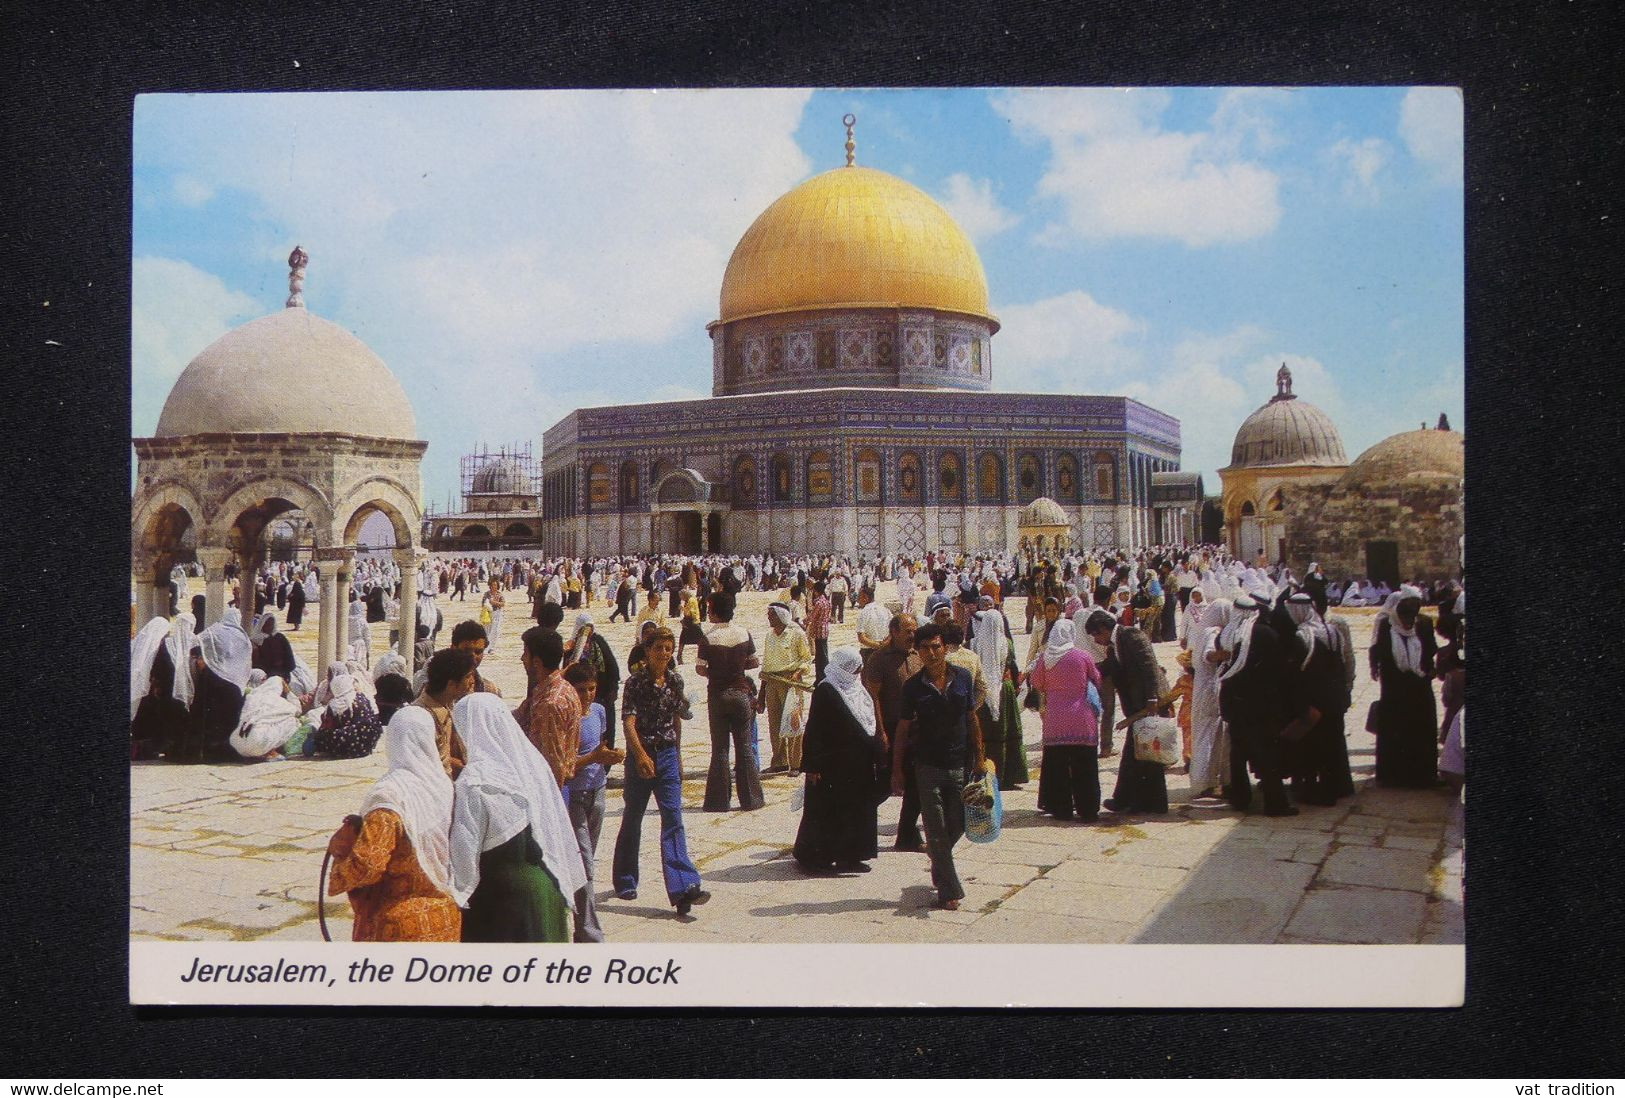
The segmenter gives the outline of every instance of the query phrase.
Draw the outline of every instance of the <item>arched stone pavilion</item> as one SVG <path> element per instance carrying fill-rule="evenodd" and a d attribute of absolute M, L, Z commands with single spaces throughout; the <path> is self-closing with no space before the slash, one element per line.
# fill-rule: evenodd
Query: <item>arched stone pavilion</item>
<path fill-rule="evenodd" d="M 1035 554 L 1039 556 L 1063 550 L 1071 546 L 1073 541 L 1071 525 L 1063 508 L 1049 497 L 1040 497 L 1020 510 L 1017 521 L 1018 547 L 1030 557 Z"/>
<path fill-rule="evenodd" d="M 386 516 L 394 531 L 394 558 L 402 573 L 399 649 L 409 661 L 414 643 L 421 490 L 420 463 L 428 444 L 416 438 L 415 415 L 402 387 L 381 359 L 350 332 L 307 311 L 302 292 L 307 254 L 299 247 L 290 255 L 289 296 L 284 309 L 231 330 L 199 353 L 182 373 L 167 398 L 154 437 L 134 439 L 138 482 L 132 502 L 132 572 L 136 584 L 136 627 L 167 611 L 169 571 L 194 553 L 206 576 L 205 626 L 219 620 L 227 604 L 225 567 L 233 559 L 249 580 L 266 560 L 270 528 L 279 517 L 298 511 L 308 525 L 320 581 L 319 658 L 323 667 L 349 644 L 343 596 L 350 588 L 360 527 L 375 512 Z"/>

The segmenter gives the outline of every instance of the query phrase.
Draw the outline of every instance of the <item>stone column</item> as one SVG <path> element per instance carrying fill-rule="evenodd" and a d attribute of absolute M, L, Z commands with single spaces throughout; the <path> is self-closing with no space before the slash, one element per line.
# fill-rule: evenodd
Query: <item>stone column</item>
<path fill-rule="evenodd" d="M 397 650 L 406 662 L 408 668 L 415 671 L 413 659 L 417 619 L 416 608 L 419 566 L 426 553 L 412 546 L 394 549 L 393 558 L 401 573 L 400 607 L 398 621 L 399 636 Z"/>
<path fill-rule="evenodd" d="M 320 607 L 319 616 L 318 658 L 320 666 L 315 670 L 319 676 L 325 675 L 327 667 L 335 660 L 341 649 L 340 631 L 345 619 L 344 611 L 348 607 L 341 608 L 339 598 L 340 568 L 347 568 L 348 560 L 354 556 L 348 549 L 327 547 L 314 549 L 313 559 L 319 566 Z"/>
<path fill-rule="evenodd" d="M 334 621 L 336 642 L 334 659 L 343 659 L 351 643 L 355 639 L 349 635 L 350 606 L 350 595 L 354 580 L 354 551 L 346 550 L 338 562 L 337 581 L 337 610 Z"/>
<path fill-rule="evenodd" d="M 196 623 L 199 631 L 221 620 L 226 606 L 225 567 L 232 555 L 231 550 L 223 547 L 211 546 L 206 547 L 200 546 L 195 553 L 205 571 L 205 621 Z M 245 628 L 249 622 L 245 619 Z"/>
<path fill-rule="evenodd" d="M 134 600 L 132 604 L 132 636 L 142 628 L 154 617 L 162 613 L 158 608 L 158 592 L 154 577 L 156 561 L 153 557 L 137 553 L 132 555 L 132 569 Z M 162 609 L 167 612 L 167 605 Z"/>

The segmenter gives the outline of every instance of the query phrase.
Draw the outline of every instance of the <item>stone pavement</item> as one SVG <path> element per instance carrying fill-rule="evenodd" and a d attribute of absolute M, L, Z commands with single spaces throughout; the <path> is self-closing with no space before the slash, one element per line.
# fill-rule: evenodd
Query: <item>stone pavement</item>
<path fill-rule="evenodd" d="M 1005 796 L 1005 832 L 991 845 L 960 844 L 954 855 L 968 894 L 960 911 L 935 910 L 925 854 L 891 852 L 898 801 L 881 806 L 881 853 L 870 874 L 809 878 L 788 857 L 799 819 L 789 805 L 800 779 L 765 780 L 767 807 L 752 813 L 699 811 L 709 750 L 702 680 L 685 673 L 696 713 L 684 736 L 684 816 L 689 846 L 713 900 L 681 920 L 664 900 L 653 806 L 644 830 L 641 897 L 618 901 L 606 884 L 622 799 L 612 783 L 596 867 L 601 918 L 610 941 L 792 942 L 1207 943 L 1459 943 L 1464 940 L 1461 807 L 1443 792 L 1382 790 L 1372 783 L 1374 740 L 1361 726 L 1376 686 L 1362 673 L 1349 715 L 1351 755 L 1359 794 L 1334 808 L 1303 806 L 1301 816 L 1275 819 L 1190 806 L 1187 778 L 1169 775 L 1170 814 L 1091 825 L 1054 822 L 1037 813 L 1038 715 L 1026 714 L 1025 736 L 1033 781 Z M 132 765 L 131 934 L 135 940 L 318 940 L 316 881 L 328 836 L 384 770 L 382 752 L 368 759 L 205 766 Z M 506 631 L 482 669 L 516 703 L 524 688 L 518 640 L 525 602 L 512 596 Z M 763 635 L 767 594 L 745 593 L 737 620 Z M 327 901 L 329 931 L 337 941 L 350 937 L 349 906 L 342 896 Z M 601 605 L 592 611 L 621 658 L 632 645 L 632 626 L 608 625 Z M 301 657 L 314 666 L 315 614 L 291 638 Z M 447 625 L 477 614 L 477 604 L 440 598 Z M 1348 612 L 1357 645 L 1368 644 L 1372 614 Z M 831 644 L 855 643 L 855 614 L 850 612 Z M 1116 758 L 1102 760 L 1101 781 L 1107 796 L 1115 779 Z M 1023 600 L 1011 599 L 1007 609 L 1017 630 L 1024 620 Z M 1172 672 L 1177 644 L 1161 644 L 1157 651 Z M 374 625 L 374 659 L 387 639 L 387 625 Z M 1025 655 L 1028 637 L 1016 632 L 1018 658 Z"/>

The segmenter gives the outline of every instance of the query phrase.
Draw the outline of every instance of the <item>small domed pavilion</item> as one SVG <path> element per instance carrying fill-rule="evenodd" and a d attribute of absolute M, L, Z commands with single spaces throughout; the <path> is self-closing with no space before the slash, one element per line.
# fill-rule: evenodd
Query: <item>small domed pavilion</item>
<path fill-rule="evenodd" d="M 1293 393 L 1291 370 L 1283 363 L 1277 374 L 1277 393 L 1243 422 L 1234 440 L 1230 465 L 1220 470 L 1225 537 L 1230 553 L 1250 562 L 1262 553 L 1272 562 L 1285 558 L 1287 514 L 1293 495 L 1308 485 L 1332 483 L 1348 466 L 1341 435 L 1327 413 Z"/>
<path fill-rule="evenodd" d="M 420 464 L 428 443 L 418 440 L 414 412 L 400 384 L 381 359 L 350 332 L 309 312 L 302 294 L 307 254 L 297 247 L 290 256 L 289 295 L 284 309 L 231 330 L 199 353 L 184 370 L 167 397 L 154 437 L 134 439 L 138 482 L 132 502 L 132 559 L 138 627 L 168 609 L 168 572 L 194 552 L 206 575 L 206 625 L 218 620 L 226 608 L 226 565 L 234 559 L 244 577 L 253 577 L 266 559 L 268 533 L 275 520 L 297 510 L 312 529 L 321 594 L 319 654 L 323 667 L 347 646 L 344 605 L 353 572 L 358 533 L 368 517 L 381 512 L 393 526 L 396 562 L 403 573 L 399 648 L 410 661 L 413 642 L 421 495 Z"/>

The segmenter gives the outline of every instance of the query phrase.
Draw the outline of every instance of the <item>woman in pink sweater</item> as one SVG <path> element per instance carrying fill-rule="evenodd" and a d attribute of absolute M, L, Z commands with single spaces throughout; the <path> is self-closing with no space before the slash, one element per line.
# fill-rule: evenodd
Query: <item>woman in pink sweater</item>
<path fill-rule="evenodd" d="M 1029 670 L 1031 687 L 1044 693 L 1045 703 L 1042 716 L 1043 744 L 1038 801 L 1038 808 L 1058 820 L 1096 821 L 1100 805 L 1098 762 L 1101 675 L 1091 655 L 1075 645 L 1075 629 L 1071 621 L 1063 618 L 1052 627 L 1046 646 Z"/>

